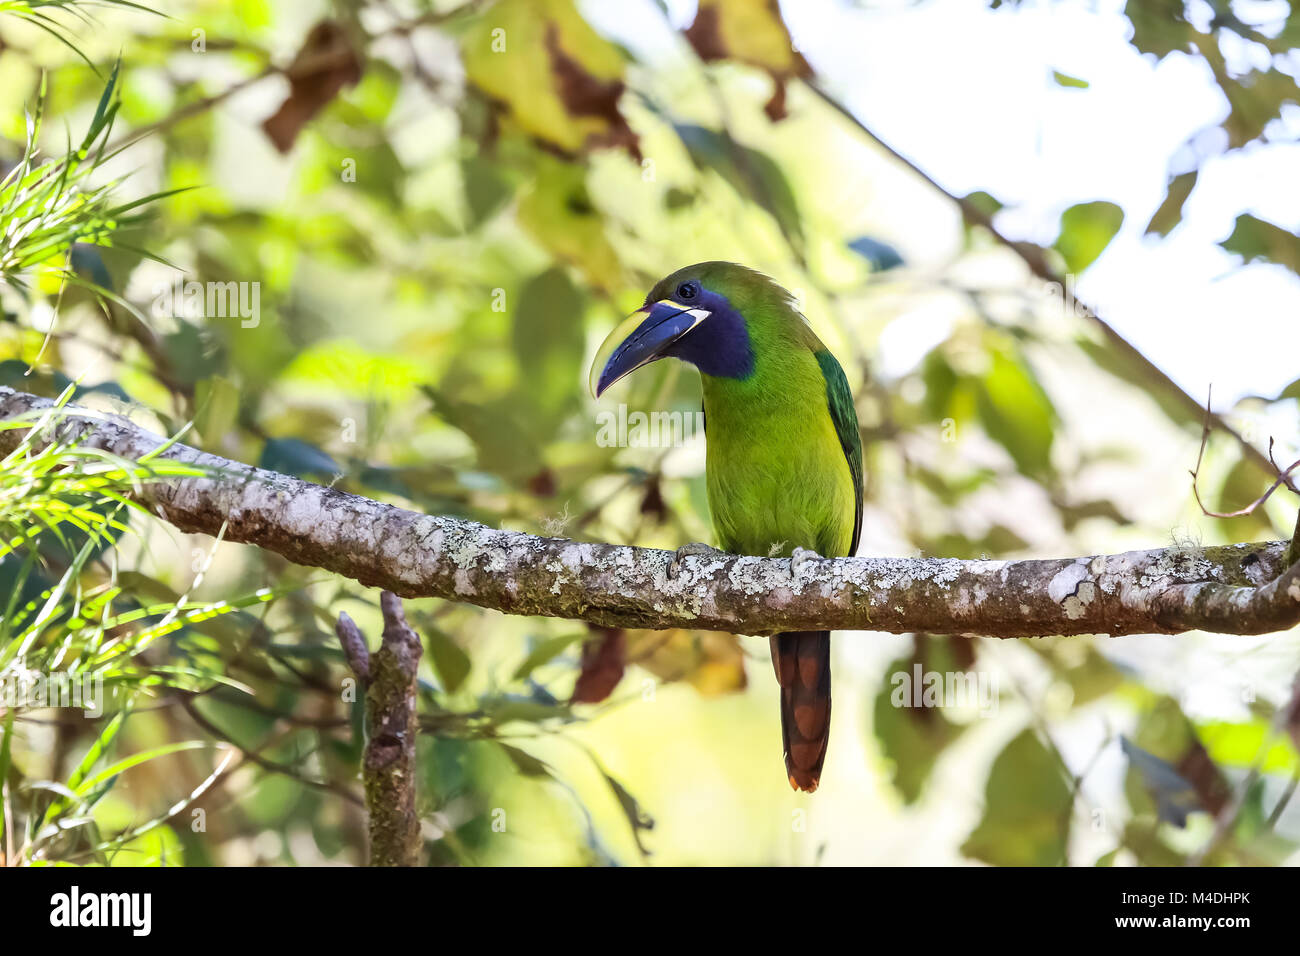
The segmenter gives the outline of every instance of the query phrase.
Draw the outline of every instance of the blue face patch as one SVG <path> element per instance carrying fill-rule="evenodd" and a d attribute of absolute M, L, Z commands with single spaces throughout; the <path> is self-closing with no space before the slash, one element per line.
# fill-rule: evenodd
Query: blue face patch
<path fill-rule="evenodd" d="M 694 295 L 688 298 L 680 295 L 680 289 L 673 295 L 674 299 L 692 308 L 708 310 L 712 314 L 671 345 L 664 353 L 694 365 L 704 374 L 712 376 L 739 379 L 747 378 L 754 370 L 754 352 L 745 321 L 725 297 L 695 284 Z"/>

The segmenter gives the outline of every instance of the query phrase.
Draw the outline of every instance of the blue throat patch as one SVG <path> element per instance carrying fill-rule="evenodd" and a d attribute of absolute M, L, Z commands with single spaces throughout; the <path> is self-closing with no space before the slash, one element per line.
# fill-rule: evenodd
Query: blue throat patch
<path fill-rule="evenodd" d="M 754 372 L 755 357 L 745 321 L 722 295 L 705 291 L 698 305 L 711 311 L 711 316 L 672 345 L 665 353 L 694 365 L 701 373 L 716 377 L 745 379 Z"/>

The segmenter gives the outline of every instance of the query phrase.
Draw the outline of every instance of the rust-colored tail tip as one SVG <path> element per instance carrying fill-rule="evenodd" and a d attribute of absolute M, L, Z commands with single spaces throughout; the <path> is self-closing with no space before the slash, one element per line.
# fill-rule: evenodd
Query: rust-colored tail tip
<path fill-rule="evenodd" d="M 814 792 L 818 789 L 819 781 L 819 777 L 806 776 L 801 779 L 794 774 L 788 774 L 788 780 L 793 790 L 810 793 Z"/>

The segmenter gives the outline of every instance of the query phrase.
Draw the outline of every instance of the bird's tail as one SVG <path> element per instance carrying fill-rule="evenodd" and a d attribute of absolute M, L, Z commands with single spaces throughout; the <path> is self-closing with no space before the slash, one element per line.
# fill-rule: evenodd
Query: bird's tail
<path fill-rule="evenodd" d="M 772 658 L 781 691 L 781 714 L 785 761 L 791 787 L 811 793 L 817 789 L 828 743 L 831 706 L 830 631 L 801 631 L 777 634 L 770 638 Z"/>

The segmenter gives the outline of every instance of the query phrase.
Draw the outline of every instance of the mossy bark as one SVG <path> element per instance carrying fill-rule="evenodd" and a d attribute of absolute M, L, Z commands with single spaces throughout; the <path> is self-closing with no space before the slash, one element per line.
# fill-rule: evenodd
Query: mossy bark
<path fill-rule="evenodd" d="M 836 629 L 1023 637 L 1051 635 L 1173 633 L 1196 630 L 1260 635 L 1300 624 L 1300 566 L 1284 563 L 1292 542 L 1242 544 L 1219 548 L 1169 548 L 1076 558 L 1015 561 L 879 558 L 808 559 L 794 573 L 789 560 L 721 554 L 685 557 L 674 570 L 672 552 L 533 536 L 450 517 L 425 515 L 221 458 L 177 444 L 163 454 L 213 470 L 211 478 L 175 480 L 144 486 L 137 498 L 176 527 L 258 545 L 296 563 L 320 568 L 409 597 L 441 597 L 513 614 L 574 618 L 609 627 L 714 629 L 759 636 L 783 631 Z M 79 431 L 82 441 L 135 460 L 156 449 L 164 440 L 127 421 L 74 416 L 66 425 Z M 49 401 L 0 387 L 0 419 L 47 408 Z M 21 430 L 0 431 L 0 453 L 11 449 L 21 440 Z"/>
<path fill-rule="evenodd" d="M 421 863 L 422 840 L 416 806 L 416 771 L 415 754 L 418 729 L 416 720 L 417 672 L 423 646 L 414 631 L 407 625 L 398 596 L 386 591 L 381 594 L 381 608 L 385 624 L 380 648 L 370 656 L 357 628 L 346 614 L 340 615 L 336 629 L 350 666 L 365 688 L 366 743 L 361 764 L 368 818 L 369 844 L 368 864 L 372 866 L 415 866 Z"/>

